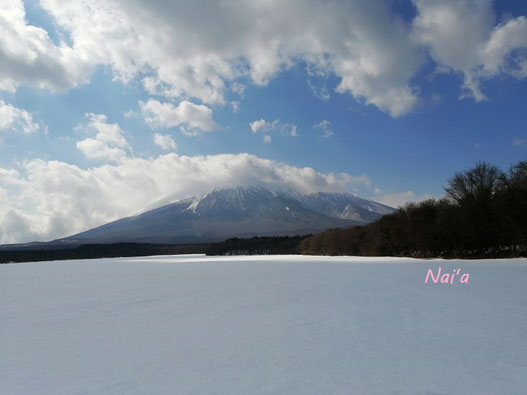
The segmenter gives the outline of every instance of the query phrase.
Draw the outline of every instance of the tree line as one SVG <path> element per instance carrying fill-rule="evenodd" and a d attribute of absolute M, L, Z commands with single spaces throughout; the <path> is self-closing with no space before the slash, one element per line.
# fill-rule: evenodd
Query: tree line
<path fill-rule="evenodd" d="M 302 236 L 267 236 L 261 237 L 257 236 L 250 238 L 231 238 L 221 242 L 211 244 L 206 253 L 208 255 L 265 255 L 288 254 L 299 254 L 299 247 L 300 243 L 312 235 L 306 235 Z"/>
<path fill-rule="evenodd" d="M 479 162 L 471 169 L 457 173 L 448 180 L 444 199 L 431 199 L 418 203 L 409 203 L 401 207 L 395 212 L 365 226 L 331 230 L 307 238 L 300 243 L 299 250 L 304 254 L 435 257 L 459 258 L 504 257 L 527 256 L 527 161 L 520 161 L 505 172 L 496 167 L 485 162 Z"/>
<path fill-rule="evenodd" d="M 142 256 L 159 255 L 194 254 L 205 253 L 210 246 L 210 243 L 204 244 L 194 244 L 166 245 L 143 243 L 113 243 L 111 244 L 87 244 L 62 248 L 53 247 L 45 248 L 16 248 L 0 250 L 0 263 L 8 263 L 57 260 L 89 259 Z"/>

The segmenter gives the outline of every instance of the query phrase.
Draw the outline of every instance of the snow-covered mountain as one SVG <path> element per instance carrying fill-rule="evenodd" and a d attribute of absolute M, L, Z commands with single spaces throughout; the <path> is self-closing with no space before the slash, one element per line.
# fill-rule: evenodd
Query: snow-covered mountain
<path fill-rule="evenodd" d="M 131 217 L 124 218 L 85 232 L 63 239 L 65 242 L 77 243 L 151 242 L 156 243 L 176 243 L 217 241 L 232 237 L 249 237 L 257 235 L 292 235 L 318 232 L 331 228 L 341 228 L 368 223 L 395 209 L 348 193 L 319 193 L 307 195 L 299 195 L 293 192 L 275 191 L 260 187 L 234 187 L 236 188 L 216 189 L 207 194 L 176 201 Z"/>

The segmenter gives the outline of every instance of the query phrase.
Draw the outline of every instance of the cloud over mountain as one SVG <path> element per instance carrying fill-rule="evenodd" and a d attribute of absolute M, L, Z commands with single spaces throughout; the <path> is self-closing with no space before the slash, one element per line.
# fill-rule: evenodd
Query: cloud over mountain
<path fill-rule="evenodd" d="M 304 193 L 320 191 L 346 191 L 350 185 L 370 183 L 366 176 L 355 176 L 345 173 L 321 173 L 309 167 L 297 167 L 247 154 L 229 154 L 202 156 L 180 156 L 173 152 L 153 158 L 123 157 L 118 163 L 102 165 L 85 169 L 60 161 L 32 160 L 22 163 L 18 169 L 0 169 L 0 184 L 6 187 L 0 189 L 5 198 L 0 201 L 1 243 L 51 239 L 81 231 L 136 212 L 165 196 L 183 198 L 205 192 L 217 187 L 237 185 L 247 186 L 252 185 L 283 189 L 291 189 Z"/>

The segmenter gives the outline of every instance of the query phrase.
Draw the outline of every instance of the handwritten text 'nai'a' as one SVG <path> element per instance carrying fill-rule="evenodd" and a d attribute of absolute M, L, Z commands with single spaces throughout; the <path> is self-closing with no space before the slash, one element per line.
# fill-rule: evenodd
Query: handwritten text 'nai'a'
<path fill-rule="evenodd" d="M 463 284 L 467 284 L 469 281 L 470 273 L 464 273 L 460 275 L 461 269 L 455 269 L 450 273 L 446 272 L 442 274 L 442 269 L 440 265 L 436 273 L 431 269 L 428 270 L 425 280 L 425 285 L 430 281 L 434 283 L 449 284 L 454 284 L 454 282 Z"/>

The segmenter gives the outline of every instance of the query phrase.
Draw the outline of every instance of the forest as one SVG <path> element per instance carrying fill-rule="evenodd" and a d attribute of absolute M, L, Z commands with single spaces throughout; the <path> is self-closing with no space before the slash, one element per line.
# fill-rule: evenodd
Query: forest
<path fill-rule="evenodd" d="M 333 229 L 307 238 L 299 244 L 299 251 L 303 254 L 328 255 L 399 256 L 424 257 L 465 258 L 506 257 L 527 256 L 527 161 L 521 161 L 505 171 L 485 162 L 478 162 L 473 168 L 457 173 L 447 181 L 444 198 L 427 200 L 419 203 L 408 203 L 395 212 L 365 226 L 346 229 Z"/>

